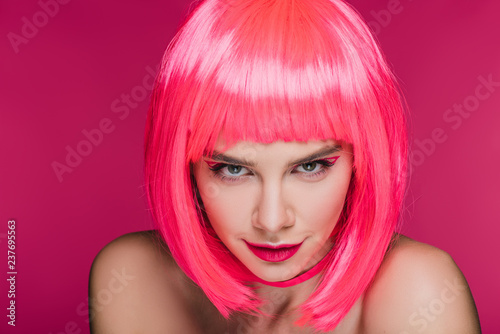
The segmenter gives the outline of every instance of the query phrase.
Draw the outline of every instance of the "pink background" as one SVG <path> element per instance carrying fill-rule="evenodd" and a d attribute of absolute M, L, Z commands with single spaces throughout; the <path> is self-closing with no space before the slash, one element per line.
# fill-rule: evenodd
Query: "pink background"
<path fill-rule="evenodd" d="M 0 246 L 4 271 L 6 277 L 7 221 L 15 218 L 17 235 L 16 329 L 6 325 L 7 287 L 5 278 L 0 279 L 1 333 L 88 333 L 87 310 L 88 275 L 93 258 L 106 243 L 125 233 L 153 228 L 146 204 L 142 175 L 143 137 L 151 74 L 189 5 L 189 1 L 67 1 L 55 7 L 54 0 L 22 1 L 0 1 L 0 140 L 1 144 L 0 203 Z M 492 87 L 489 97 L 474 98 L 481 77 L 500 83 L 500 3 L 496 1 L 405 0 L 397 1 L 351 0 L 376 32 L 389 61 L 401 82 L 411 109 L 411 128 L 414 170 L 407 203 L 405 234 L 420 241 L 434 245 L 450 253 L 465 274 L 476 301 L 484 333 L 498 333 L 500 326 L 497 301 L 500 293 L 498 284 L 500 247 L 497 237 L 500 232 L 499 196 L 500 134 L 500 87 Z M 73 161 L 73 169 L 58 178 L 52 166 L 55 161 L 64 164 L 68 150 L 78 148 L 89 153 L 79 161 Z M 100 125 L 107 131 L 90 147 L 80 143 Z M 465 102 L 471 111 L 467 117 L 450 114 L 449 108 Z M 27 37 L 15 47 L 8 38 L 14 35 Z M 26 28 L 29 23 L 37 23 L 36 30 Z M 131 95 L 128 106 L 123 99 Z M 432 140 L 433 131 L 440 134 Z"/>

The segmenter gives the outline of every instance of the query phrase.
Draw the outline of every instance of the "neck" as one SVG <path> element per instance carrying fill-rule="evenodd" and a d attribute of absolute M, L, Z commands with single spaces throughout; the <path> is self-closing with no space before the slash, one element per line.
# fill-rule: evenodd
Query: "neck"
<path fill-rule="evenodd" d="M 305 302 L 317 287 L 321 280 L 323 271 L 331 259 L 332 252 L 328 252 L 318 263 L 308 270 L 289 280 L 278 282 L 271 282 L 263 280 L 259 278 L 255 278 L 253 286 L 257 287 L 258 295 L 266 300 L 263 311 L 280 317 L 293 318 L 297 316 L 298 307 Z"/>
<path fill-rule="evenodd" d="M 280 320 L 289 319 L 293 322 L 299 318 L 296 317 L 300 314 L 297 313 L 299 306 L 305 302 L 314 291 L 319 283 L 321 278 L 321 274 L 318 274 L 310 278 L 299 283 L 285 287 L 279 287 L 263 283 L 253 283 L 257 287 L 258 295 L 265 300 L 262 310 L 266 313 L 275 315 L 275 320 L 280 319 Z"/>

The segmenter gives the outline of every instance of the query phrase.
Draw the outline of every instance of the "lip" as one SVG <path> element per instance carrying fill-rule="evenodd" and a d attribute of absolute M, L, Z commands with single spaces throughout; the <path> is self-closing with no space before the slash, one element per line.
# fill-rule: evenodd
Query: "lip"
<path fill-rule="evenodd" d="M 248 247 L 256 256 L 265 261 L 270 262 L 281 262 L 286 260 L 292 257 L 299 249 L 303 242 L 296 244 L 284 244 L 278 245 L 260 244 L 256 244 L 248 242 L 244 240 Z"/>

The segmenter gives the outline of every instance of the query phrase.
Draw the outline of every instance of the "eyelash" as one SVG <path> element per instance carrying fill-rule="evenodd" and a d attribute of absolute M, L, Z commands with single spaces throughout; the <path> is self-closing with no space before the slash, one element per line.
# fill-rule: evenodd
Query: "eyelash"
<path fill-rule="evenodd" d="M 304 165 L 316 163 L 323 167 L 318 171 L 313 173 L 307 172 L 300 172 L 306 175 L 306 178 L 313 179 L 317 178 L 324 174 L 329 168 L 333 166 L 339 157 L 338 155 L 337 157 L 315 160 L 303 163 L 295 166 L 294 169 Z M 222 163 L 209 163 L 209 169 L 214 172 L 214 176 L 224 181 L 229 182 L 236 182 L 240 180 L 243 176 L 239 176 L 233 177 L 222 174 L 222 169 L 231 166 L 246 168 L 246 167 L 238 165 L 234 165 Z"/>

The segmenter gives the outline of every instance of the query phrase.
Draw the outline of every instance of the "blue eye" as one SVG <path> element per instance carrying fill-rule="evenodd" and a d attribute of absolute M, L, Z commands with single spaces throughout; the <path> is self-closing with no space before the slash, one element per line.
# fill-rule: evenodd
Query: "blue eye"
<path fill-rule="evenodd" d="M 304 177 L 313 179 L 318 177 L 326 173 L 329 168 L 334 165 L 339 156 L 335 157 L 322 159 L 304 163 L 297 166 L 295 169 L 302 167 L 306 172 L 301 172 L 304 176 Z M 321 169 L 317 170 L 317 168 L 318 167 Z M 312 172 L 315 171 L 317 172 Z"/>
<path fill-rule="evenodd" d="M 230 182 L 234 182 L 239 180 L 242 176 L 243 175 L 234 175 L 240 173 L 243 169 L 247 169 L 245 167 L 238 165 L 232 165 L 221 163 L 212 163 L 214 164 L 209 164 L 209 169 L 214 172 L 214 175 L 222 180 Z M 227 170 L 227 173 L 224 173 L 225 170 Z"/>
<path fill-rule="evenodd" d="M 302 174 L 303 177 L 310 179 L 318 178 L 319 177 L 326 173 L 329 168 L 334 165 L 339 156 L 336 157 L 328 158 L 303 163 L 295 166 L 292 172 Z M 239 165 L 232 165 L 221 163 L 207 162 L 210 170 L 214 172 L 214 176 L 226 182 L 236 182 L 246 175 L 245 174 L 237 175 L 247 168 Z"/>

